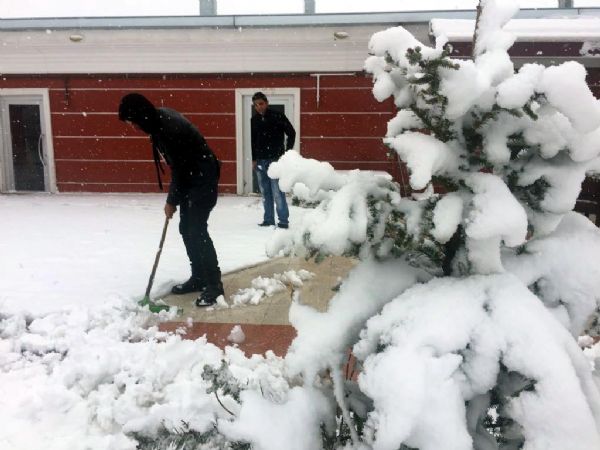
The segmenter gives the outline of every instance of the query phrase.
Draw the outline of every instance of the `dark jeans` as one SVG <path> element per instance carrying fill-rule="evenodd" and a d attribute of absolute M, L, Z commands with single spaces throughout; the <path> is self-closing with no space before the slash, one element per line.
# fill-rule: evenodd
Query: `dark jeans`
<path fill-rule="evenodd" d="M 221 274 L 215 249 L 207 228 L 207 222 L 211 211 L 216 203 L 216 192 L 213 199 L 207 197 L 206 192 L 200 188 L 193 188 L 183 196 L 180 206 L 180 221 L 179 230 L 182 236 L 191 265 L 192 276 L 199 279 L 207 288 L 222 292 Z"/>
<path fill-rule="evenodd" d="M 287 225 L 289 218 L 289 212 L 285 194 L 279 189 L 278 179 L 273 179 L 268 176 L 268 169 L 273 160 L 266 160 L 258 159 L 256 167 L 259 186 L 263 199 L 264 215 L 263 220 L 265 223 L 274 224 L 274 204 L 275 204 L 278 220 L 280 224 Z"/>

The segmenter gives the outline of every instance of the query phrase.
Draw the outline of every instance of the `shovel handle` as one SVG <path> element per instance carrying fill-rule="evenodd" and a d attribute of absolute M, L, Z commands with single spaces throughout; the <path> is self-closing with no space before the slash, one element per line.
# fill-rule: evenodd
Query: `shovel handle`
<path fill-rule="evenodd" d="M 153 284 L 155 275 L 160 258 L 162 251 L 163 246 L 165 239 L 168 225 L 170 217 L 166 217 L 165 220 L 159 245 L 159 247 L 156 254 L 154 263 L 148 283 L 145 295 L 145 298 L 149 299 L 150 292 Z"/>

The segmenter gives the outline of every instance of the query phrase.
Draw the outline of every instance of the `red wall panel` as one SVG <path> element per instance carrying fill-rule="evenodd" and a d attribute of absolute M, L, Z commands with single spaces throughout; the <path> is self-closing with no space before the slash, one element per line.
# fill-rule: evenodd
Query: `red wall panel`
<path fill-rule="evenodd" d="M 149 138 L 144 136 L 127 138 L 115 137 L 54 137 L 54 155 L 56 159 L 81 159 L 104 160 L 113 159 L 122 160 L 150 160 L 152 156 Z M 235 138 L 212 139 L 208 137 L 207 142 L 220 160 L 236 160 Z"/>
<path fill-rule="evenodd" d="M 80 88 L 97 88 L 118 89 L 126 91 L 152 89 L 163 89 L 161 90 L 200 88 L 211 89 L 263 88 L 287 86 L 302 87 L 316 87 L 316 78 L 305 74 L 266 74 L 224 74 L 212 75 L 208 74 L 196 75 L 178 75 L 174 74 L 156 75 L 135 74 L 121 75 L 48 75 L 47 78 L 54 81 L 54 87 L 75 89 Z M 339 86 L 345 82 L 352 86 L 363 83 L 362 76 L 358 75 L 356 81 L 342 80 L 349 77 L 334 77 L 340 80 Z M 20 77 L 34 81 L 38 78 Z M 47 76 L 41 76 L 41 80 Z M 14 79 L 19 77 L 10 77 Z"/>
<path fill-rule="evenodd" d="M 163 106 L 172 108 L 184 114 L 189 112 L 200 113 L 233 113 L 235 109 L 235 91 L 231 89 L 205 90 L 151 90 L 135 89 L 79 88 L 74 90 L 54 89 L 50 90 L 50 99 L 53 106 L 53 111 L 60 112 L 105 112 L 117 114 L 120 101 L 123 96 L 134 91 L 142 93 L 157 106 Z"/>
<path fill-rule="evenodd" d="M 301 141 L 301 150 L 304 157 L 328 161 L 379 161 L 386 160 L 388 148 L 383 143 L 381 137 L 364 139 L 338 138 L 333 139 L 307 138 L 303 137 Z"/>
<path fill-rule="evenodd" d="M 394 116 L 391 114 L 348 114 L 340 113 L 338 114 L 301 114 L 301 129 L 302 135 L 312 137 L 324 136 L 371 137 L 383 137 L 387 131 L 387 122 Z"/>
<path fill-rule="evenodd" d="M 137 160 L 150 160 L 152 157 L 150 140 L 146 137 L 134 138 L 116 138 L 99 137 L 95 138 L 89 137 L 79 137 L 71 138 L 55 137 L 54 142 L 54 153 L 55 159 L 82 159 L 101 160 L 114 159 Z"/>
<path fill-rule="evenodd" d="M 63 136 L 89 136 L 96 137 L 101 136 L 120 137 L 143 136 L 143 133 L 134 129 L 125 123 L 120 121 L 116 114 L 108 114 L 52 113 L 52 124 L 54 135 L 58 137 Z M 196 125 L 203 135 L 208 138 L 213 137 L 235 137 L 235 115 L 188 115 L 186 118 Z"/>
<path fill-rule="evenodd" d="M 125 192 L 148 193 L 155 193 L 160 192 L 156 186 L 156 184 L 146 183 L 148 184 L 138 183 L 125 184 L 113 183 L 114 184 L 106 183 L 78 183 L 58 182 L 58 190 L 61 192 L 85 192 L 108 193 L 121 193 Z M 235 185 L 227 185 L 219 184 L 219 193 L 232 194 L 236 192 Z"/>
<path fill-rule="evenodd" d="M 381 103 L 375 100 L 370 87 L 354 88 L 325 88 L 321 87 L 319 90 L 319 102 L 317 106 L 317 89 L 303 89 L 301 92 L 301 110 L 303 113 L 314 112 L 387 112 L 393 112 L 396 110 L 391 99 Z"/>
<path fill-rule="evenodd" d="M 351 162 L 335 161 L 331 163 L 334 168 L 340 170 L 352 170 L 356 169 L 376 171 L 383 171 L 393 175 L 393 173 L 396 169 L 397 163 L 393 161 L 369 162 L 359 162 L 361 163 Z"/>
<path fill-rule="evenodd" d="M 146 184 L 140 183 L 94 183 L 82 182 L 78 183 L 66 182 L 58 182 L 57 187 L 59 192 L 81 192 L 104 193 L 120 193 L 125 192 L 148 193 L 155 193 L 157 189 L 155 184 L 147 183 Z"/>
<path fill-rule="evenodd" d="M 369 161 L 384 165 L 386 149 L 381 142 L 388 121 L 396 111 L 391 100 L 381 103 L 374 100 L 371 93 L 372 80 L 362 74 L 347 76 L 321 76 L 317 106 L 317 78 L 308 74 L 286 74 L 162 75 L 99 75 L 7 76 L 0 81 L 0 88 L 39 87 L 49 88 L 52 129 L 58 189 L 63 191 L 122 192 L 158 192 L 148 137 L 117 120 L 117 108 L 123 95 L 135 91 L 145 95 L 158 106 L 167 106 L 180 111 L 199 128 L 216 154 L 223 162 L 220 189 L 225 192 L 236 192 L 236 167 L 235 88 L 265 89 L 281 87 L 301 88 L 301 148 L 304 155 L 322 160 L 333 161 L 347 169 L 373 165 Z"/>
<path fill-rule="evenodd" d="M 156 183 L 156 175 L 153 161 L 86 161 L 64 160 L 57 160 L 55 164 L 57 179 L 61 181 L 73 183 L 83 183 L 87 182 L 96 183 Z M 168 170 L 162 177 L 163 181 L 168 183 L 170 176 Z"/>
<path fill-rule="evenodd" d="M 397 113 L 391 98 L 380 104 L 371 94 L 372 80 L 363 74 L 348 76 L 320 76 L 319 101 L 317 105 L 317 78 L 308 74 L 280 74 L 166 75 L 131 75 L 96 75 L 4 76 L 0 81 L 0 88 L 42 87 L 50 89 L 50 104 L 58 189 L 62 191 L 121 192 L 158 192 L 149 139 L 118 120 L 117 110 L 121 96 L 134 91 L 144 94 L 158 106 L 169 106 L 185 114 L 205 135 L 210 146 L 223 162 L 220 191 L 236 192 L 235 88 L 265 89 L 279 87 L 294 87 L 301 89 L 301 149 L 303 156 L 331 162 L 335 167 L 346 170 L 357 168 L 388 171 L 401 181 L 402 175 L 396 162 L 387 159 L 387 148 L 381 141 L 387 130 L 387 122 Z M 588 70 L 588 81 L 595 96 L 600 97 L 600 69 L 592 68 Z M 554 44 L 546 49 L 561 55 L 572 50 L 573 46 L 559 47 Z M 518 51 L 527 52 L 527 47 L 518 47 Z M 168 182 L 168 169 L 163 181 Z"/>
<path fill-rule="evenodd" d="M 54 87 L 59 88 L 64 85 L 64 81 L 62 77 L 48 76 L 39 75 L 25 76 L 3 75 L 0 79 L 0 87 L 5 88 L 50 88 Z"/>
<path fill-rule="evenodd" d="M 80 160 L 56 160 L 56 173 L 59 183 L 89 183 L 122 184 L 129 183 L 154 185 L 153 191 L 159 191 L 154 161 L 102 161 Z M 225 184 L 234 184 L 236 176 L 236 167 L 234 162 L 222 162 L 220 183 Z M 161 176 L 166 191 L 170 178 L 170 172 L 169 167 L 163 164 L 165 171 Z"/>
<path fill-rule="evenodd" d="M 583 42 L 568 42 L 564 41 L 548 42 L 538 42 L 540 41 L 528 42 L 520 41 L 514 43 L 509 50 L 509 55 L 513 57 L 581 57 L 580 52 Z M 472 53 L 472 46 L 471 42 L 451 42 L 453 49 L 452 56 L 470 57 Z"/>

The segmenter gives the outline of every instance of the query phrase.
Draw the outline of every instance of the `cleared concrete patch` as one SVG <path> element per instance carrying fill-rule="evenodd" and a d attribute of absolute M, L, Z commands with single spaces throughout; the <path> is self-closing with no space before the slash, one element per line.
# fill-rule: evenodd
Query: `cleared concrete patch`
<path fill-rule="evenodd" d="M 181 321 L 185 322 L 190 317 L 193 322 L 235 324 L 276 325 L 289 325 L 288 314 L 292 296 L 292 288 L 276 293 L 272 296 L 264 298 L 258 305 L 250 305 L 232 306 L 231 296 L 240 290 L 251 287 L 252 280 L 260 276 L 269 278 L 276 274 L 292 270 L 296 271 L 304 269 L 315 274 L 313 278 L 304 282 L 303 286 L 299 289 L 301 302 L 312 306 L 318 310 L 325 311 L 329 301 L 335 293 L 335 289 L 357 263 L 355 259 L 340 257 L 328 257 L 318 264 L 312 260 L 306 260 L 302 258 L 286 258 L 273 259 L 261 264 L 225 274 L 223 278 L 225 297 L 229 307 L 225 308 L 198 308 L 193 304 L 199 293 L 176 296 L 171 294 L 162 299 L 168 304 L 182 308 Z"/>

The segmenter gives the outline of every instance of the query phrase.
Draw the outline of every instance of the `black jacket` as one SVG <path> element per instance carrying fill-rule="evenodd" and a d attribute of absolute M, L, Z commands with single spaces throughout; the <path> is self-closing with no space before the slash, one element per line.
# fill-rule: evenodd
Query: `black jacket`
<path fill-rule="evenodd" d="M 220 163 L 197 128 L 182 115 L 176 111 L 168 108 L 157 108 L 158 116 L 158 122 L 150 136 L 155 150 L 161 153 L 171 169 L 172 174 L 167 203 L 177 206 L 190 191 L 199 192 L 207 204 L 216 202 L 219 175 L 220 171 Z"/>
<path fill-rule="evenodd" d="M 268 107 L 264 115 L 257 114 L 252 117 L 251 124 L 252 160 L 267 159 L 277 160 L 287 150 L 293 148 L 296 135 L 294 128 L 285 115 Z M 287 142 L 284 147 L 284 133 L 287 137 Z"/>

